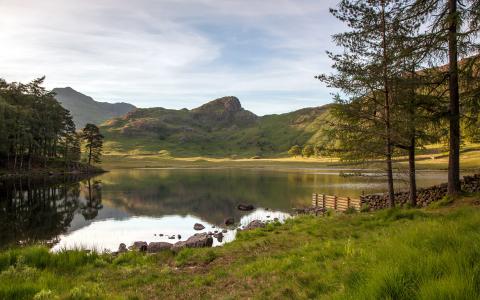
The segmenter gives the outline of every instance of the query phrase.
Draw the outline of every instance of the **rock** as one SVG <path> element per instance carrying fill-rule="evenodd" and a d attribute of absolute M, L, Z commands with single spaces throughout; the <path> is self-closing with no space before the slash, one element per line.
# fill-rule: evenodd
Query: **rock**
<path fill-rule="evenodd" d="M 199 223 L 195 223 L 193 228 L 195 229 L 193 230 L 201 230 L 205 229 L 205 226 Z"/>
<path fill-rule="evenodd" d="M 181 235 L 179 234 L 177 235 L 178 239 L 181 239 Z"/>
<path fill-rule="evenodd" d="M 276 216 L 274 219 L 274 222 L 278 222 L 279 220 Z"/>
<path fill-rule="evenodd" d="M 175 235 L 171 235 L 173 236 L 169 236 L 168 239 L 175 239 Z"/>
<path fill-rule="evenodd" d="M 223 241 L 223 237 L 224 237 L 222 232 L 220 232 L 214 235 L 214 236 L 217 240 L 217 241 L 221 243 Z"/>
<path fill-rule="evenodd" d="M 254 209 L 254 206 L 250 204 L 240 204 L 237 206 L 238 210 L 245 211 L 250 211 Z"/>
<path fill-rule="evenodd" d="M 126 244 L 122 243 L 121 242 L 118 249 L 118 253 L 123 253 L 128 251 Z"/>
<path fill-rule="evenodd" d="M 213 244 L 213 238 L 206 233 L 198 233 L 190 237 L 185 241 L 180 241 L 174 244 L 172 248 L 173 251 L 177 252 L 184 248 L 194 248 L 211 247 Z"/>
<path fill-rule="evenodd" d="M 233 217 L 228 217 L 230 218 L 226 218 L 224 221 L 224 224 L 228 226 L 232 225 L 236 222 L 235 221 Z"/>
<path fill-rule="evenodd" d="M 163 234 L 159 234 L 160 237 L 163 237 L 165 235 Z"/>
<path fill-rule="evenodd" d="M 265 227 L 265 223 L 264 223 L 259 220 L 253 220 L 246 226 L 245 226 L 243 230 L 250 230 L 258 228 L 263 228 Z"/>
<path fill-rule="evenodd" d="M 128 248 L 132 250 L 143 251 L 141 252 L 147 251 L 148 246 L 147 242 L 143 241 L 136 241 Z"/>
<path fill-rule="evenodd" d="M 268 218 L 270 218 L 270 215 L 265 216 Z"/>
<path fill-rule="evenodd" d="M 152 242 L 148 244 L 148 249 L 146 250 L 150 253 L 156 253 L 165 250 L 169 250 L 172 248 L 173 244 L 165 242 Z"/>
<path fill-rule="evenodd" d="M 223 229 L 222 232 L 223 233 L 227 233 L 229 231 L 227 229 Z"/>

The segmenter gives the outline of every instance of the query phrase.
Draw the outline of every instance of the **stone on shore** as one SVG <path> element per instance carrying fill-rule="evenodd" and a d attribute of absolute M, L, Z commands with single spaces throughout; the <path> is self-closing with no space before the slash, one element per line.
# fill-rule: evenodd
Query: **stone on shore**
<path fill-rule="evenodd" d="M 248 225 L 243 228 L 243 230 L 250 230 L 258 228 L 263 228 L 265 227 L 265 223 L 264 223 L 259 220 L 252 220 Z"/>
<path fill-rule="evenodd" d="M 118 253 L 123 253 L 128 251 L 126 244 L 122 243 L 121 242 L 118 249 Z"/>
<path fill-rule="evenodd" d="M 148 246 L 147 242 L 143 241 L 136 241 L 128 248 L 131 250 L 135 250 L 145 252 L 143 251 L 147 251 Z"/>
<path fill-rule="evenodd" d="M 155 253 L 166 250 L 170 250 L 173 246 L 173 244 L 166 242 L 150 242 L 148 245 L 147 252 L 151 253 Z"/>
<path fill-rule="evenodd" d="M 174 244 L 172 248 L 173 251 L 177 252 L 184 248 L 194 248 L 211 247 L 213 244 L 213 238 L 209 235 L 206 233 L 198 233 L 190 237 L 185 241 L 180 241 Z"/>

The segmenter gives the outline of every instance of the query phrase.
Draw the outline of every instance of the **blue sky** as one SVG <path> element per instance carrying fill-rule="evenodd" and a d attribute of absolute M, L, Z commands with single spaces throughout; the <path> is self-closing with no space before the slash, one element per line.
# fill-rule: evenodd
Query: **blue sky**
<path fill-rule="evenodd" d="M 194 108 L 212 99 L 229 95 L 237 96 L 244 107 L 260 115 L 286 112 L 309 106 L 316 106 L 331 102 L 330 90 L 313 78 L 317 74 L 330 71 L 330 62 L 324 51 L 334 49 L 330 35 L 342 30 L 343 25 L 329 14 L 328 9 L 336 5 L 336 0 L 138 0 L 68 0 L 0 0 L 0 76 L 8 81 L 27 81 L 46 74 L 48 88 L 69 86 L 98 100 L 110 102 L 125 101 L 141 107 Z"/>

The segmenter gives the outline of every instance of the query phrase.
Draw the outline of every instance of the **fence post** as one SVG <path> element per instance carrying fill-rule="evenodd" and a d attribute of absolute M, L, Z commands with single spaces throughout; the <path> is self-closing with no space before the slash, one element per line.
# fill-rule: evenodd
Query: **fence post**
<path fill-rule="evenodd" d="M 337 197 L 335 194 L 334 199 L 334 209 L 337 210 Z"/>
<path fill-rule="evenodd" d="M 347 197 L 347 209 L 350 208 L 351 202 L 351 201 L 350 197 Z"/>
<path fill-rule="evenodd" d="M 326 198 L 324 193 L 323 195 L 322 193 L 322 209 L 325 210 L 325 199 L 326 201 L 325 197 Z"/>

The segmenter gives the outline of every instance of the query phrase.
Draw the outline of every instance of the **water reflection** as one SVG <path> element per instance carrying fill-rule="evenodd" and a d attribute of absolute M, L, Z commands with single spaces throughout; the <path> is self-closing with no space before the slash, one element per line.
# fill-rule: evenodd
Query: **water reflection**
<path fill-rule="evenodd" d="M 79 205 L 80 188 L 79 187 L 78 178 L 63 178 L 60 180 L 57 178 L 49 178 L 35 179 L 30 178 L 21 180 L 11 180 L 3 181 L 0 186 L 0 245 L 5 246 L 13 244 L 23 244 L 45 242 L 55 242 L 60 234 L 64 233 L 71 222 Z"/>
<path fill-rule="evenodd" d="M 254 219 L 269 220 L 286 218 L 292 207 L 309 205 L 312 192 L 343 195 L 356 197 L 363 192 L 383 192 L 385 184 L 382 177 L 340 177 L 338 170 L 290 170 L 276 171 L 245 169 L 169 169 L 149 170 L 117 170 L 92 178 L 64 177 L 5 181 L 0 184 L 0 242 L 3 247 L 14 244 L 36 243 L 40 242 L 55 245 L 54 249 L 69 248 L 80 246 L 91 248 L 115 250 L 120 242 L 130 243 L 136 240 L 177 242 L 179 233 L 182 241 L 193 234 L 193 224 L 204 223 L 206 232 L 224 229 L 224 218 L 234 217 L 238 226 L 244 226 Z M 419 175 L 419 186 L 426 186 L 445 181 L 445 173 L 426 173 Z M 236 208 L 239 203 L 252 204 L 259 209 L 249 213 L 241 212 Z M 225 234 L 222 242 L 228 242 L 234 238 L 236 230 L 232 229 Z M 168 239 L 175 234 L 176 239 Z M 222 243 L 215 240 L 215 245 Z"/>

